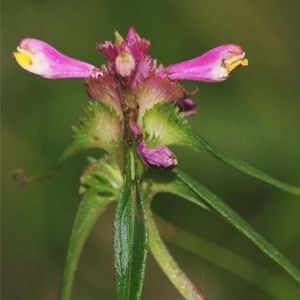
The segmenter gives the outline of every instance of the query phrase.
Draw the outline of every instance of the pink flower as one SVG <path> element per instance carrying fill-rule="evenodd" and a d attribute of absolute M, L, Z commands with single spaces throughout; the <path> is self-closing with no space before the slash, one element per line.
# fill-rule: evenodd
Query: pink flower
<path fill-rule="evenodd" d="M 128 86 L 135 87 L 141 80 L 149 75 L 149 73 L 154 71 L 156 66 L 154 61 L 149 55 L 149 50 L 150 42 L 140 37 L 133 27 L 130 27 L 127 35 L 125 39 L 122 38 L 120 34 L 116 31 L 115 34 L 115 43 L 108 41 L 98 45 L 98 51 L 102 54 L 108 59 L 108 63 L 111 69 L 115 71 L 119 75 L 124 78 Z"/>
<path fill-rule="evenodd" d="M 175 155 L 170 149 L 165 146 L 159 146 L 149 149 L 146 144 L 144 140 L 140 140 L 137 145 L 137 151 L 140 156 L 144 162 L 153 167 L 166 169 L 169 168 L 174 168 L 177 164 L 177 159 Z"/>
<path fill-rule="evenodd" d="M 100 119 L 93 119 L 93 128 L 89 131 L 92 135 L 93 144 L 105 150 L 112 147 L 104 146 L 98 141 L 123 141 L 116 145 L 114 149 L 122 149 L 122 144 L 125 140 L 136 145 L 136 150 L 143 162 L 152 167 L 165 168 L 171 168 L 177 165 L 176 155 L 165 145 L 175 144 L 172 137 L 165 133 L 166 121 L 154 118 L 147 122 L 148 129 L 144 121 L 148 112 L 153 112 L 155 106 L 163 108 L 160 103 L 170 103 L 170 109 L 179 114 L 178 121 L 183 115 L 188 116 L 196 114 L 197 108 L 191 98 L 197 91 L 187 91 L 178 80 L 193 80 L 211 82 L 224 81 L 237 68 L 248 64 L 245 54 L 240 46 L 231 44 L 219 46 L 194 59 L 175 64 L 165 68 L 161 65 L 157 66 L 156 61 L 149 54 L 150 42 L 139 35 L 134 28 L 130 27 L 125 40 L 119 33 L 115 31 L 115 41 L 106 41 L 98 46 L 98 51 L 107 58 L 107 63 L 103 67 L 98 68 L 90 64 L 64 55 L 48 44 L 36 39 L 28 38 L 21 41 L 14 55 L 16 60 L 22 68 L 45 78 L 55 79 L 64 78 L 85 78 L 88 95 L 95 101 L 104 102 L 109 105 L 107 118 L 104 124 L 114 116 L 115 122 L 104 129 Z M 151 148 L 146 147 L 148 142 L 155 146 Z M 160 141 L 159 136 L 164 136 Z M 111 131 L 106 129 L 112 127 Z"/>
<path fill-rule="evenodd" d="M 180 111 L 186 116 L 191 116 L 197 113 L 197 106 L 193 101 L 192 99 L 188 98 L 177 101 L 176 103 Z"/>
<path fill-rule="evenodd" d="M 160 74 L 168 76 L 171 80 L 192 80 L 208 82 L 218 82 L 226 80 L 231 73 L 238 67 L 248 65 L 248 61 L 245 57 L 245 53 L 241 47 L 237 45 L 231 44 L 227 44 L 215 48 L 196 58 L 186 61 L 175 64 L 164 68 Z"/>
<path fill-rule="evenodd" d="M 17 52 L 14 52 L 14 56 L 19 65 L 23 68 L 28 71 L 46 78 L 52 79 L 71 78 L 87 78 L 94 77 L 101 74 L 97 68 L 87 63 L 64 55 L 48 44 L 37 39 L 27 38 L 22 40 L 17 48 Z"/>

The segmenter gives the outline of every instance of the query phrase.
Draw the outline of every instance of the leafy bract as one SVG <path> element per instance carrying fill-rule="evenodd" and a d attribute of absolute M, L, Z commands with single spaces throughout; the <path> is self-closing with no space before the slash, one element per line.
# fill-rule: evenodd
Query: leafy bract
<path fill-rule="evenodd" d="M 122 145 L 123 127 L 124 127 L 122 119 L 115 109 L 110 103 L 101 101 L 90 101 L 88 105 L 85 109 L 85 116 L 81 118 L 76 126 L 73 126 L 73 131 L 74 133 L 72 142 L 66 148 L 61 159 L 63 160 L 74 154 L 83 150 L 94 148 L 102 149 L 106 151 L 110 154 L 121 150 Z"/>
<path fill-rule="evenodd" d="M 173 103 L 163 102 L 159 102 L 150 109 L 145 112 L 143 119 L 143 130 L 146 134 L 147 140 L 152 146 L 163 145 L 185 145 L 188 138 L 187 134 L 189 129 L 189 126 L 186 119 L 183 114 L 180 113 L 178 107 Z"/>
<path fill-rule="evenodd" d="M 80 194 L 84 193 L 86 190 L 93 189 L 98 195 L 105 196 L 112 196 L 117 199 L 123 182 L 121 171 L 117 165 L 111 163 L 107 157 L 98 160 L 90 157 L 89 160 L 89 165 L 85 169 L 80 179 L 81 186 L 80 187 Z"/>

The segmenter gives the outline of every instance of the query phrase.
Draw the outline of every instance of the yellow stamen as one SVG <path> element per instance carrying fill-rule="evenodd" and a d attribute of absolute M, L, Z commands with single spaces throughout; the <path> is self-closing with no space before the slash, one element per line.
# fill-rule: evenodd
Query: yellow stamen
<path fill-rule="evenodd" d="M 230 73 L 235 69 L 240 66 L 247 66 L 248 64 L 248 59 L 244 58 L 245 59 L 239 59 L 235 61 L 231 62 L 231 63 L 226 65 L 226 70 L 227 68 L 228 73 Z"/>
<path fill-rule="evenodd" d="M 33 63 L 32 61 L 31 54 L 27 51 L 18 49 L 18 52 L 14 52 L 13 54 L 17 62 L 20 66 L 27 66 L 32 64 Z"/>

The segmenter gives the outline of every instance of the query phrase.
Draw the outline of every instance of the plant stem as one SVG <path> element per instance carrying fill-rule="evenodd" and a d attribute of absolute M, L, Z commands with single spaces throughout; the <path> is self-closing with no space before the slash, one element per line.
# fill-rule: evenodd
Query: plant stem
<path fill-rule="evenodd" d="M 185 274 L 180 268 L 171 255 L 165 245 L 161 238 L 157 228 L 151 212 L 150 203 L 147 203 L 146 210 L 147 220 L 148 224 L 149 244 L 150 249 L 155 259 L 165 274 L 172 283 L 183 297 L 187 300 L 202 300 L 204 299 L 197 290 L 193 284 Z"/>

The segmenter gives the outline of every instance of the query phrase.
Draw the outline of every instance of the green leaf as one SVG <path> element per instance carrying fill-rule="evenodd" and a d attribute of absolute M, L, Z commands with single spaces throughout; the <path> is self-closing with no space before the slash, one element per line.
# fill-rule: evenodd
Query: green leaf
<path fill-rule="evenodd" d="M 117 300 L 131 300 L 140 299 L 144 280 L 145 269 L 147 253 L 147 234 L 146 221 L 143 201 L 141 196 L 139 180 L 136 178 L 134 153 L 130 151 L 125 170 L 124 181 L 120 194 L 118 205 L 116 209 L 114 224 L 114 261 L 116 281 L 116 296 Z"/>
<path fill-rule="evenodd" d="M 271 296 L 277 299 L 286 300 L 296 300 L 300 299 L 300 290 L 298 286 L 293 284 L 282 276 L 277 275 L 260 265 L 253 263 L 248 259 L 237 254 L 219 245 L 195 235 L 189 232 L 179 228 L 164 220 L 159 217 L 159 229 L 164 239 L 173 244 L 208 261 L 217 267 L 221 268 L 235 275 L 249 283 L 257 287 Z"/>
<path fill-rule="evenodd" d="M 73 227 L 68 249 L 63 278 L 59 298 L 61 300 L 67 300 L 71 299 L 71 292 L 75 274 L 80 256 L 85 242 L 98 216 L 102 213 L 109 203 L 113 202 L 113 198 L 103 198 L 98 195 L 94 190 L 89 190 L 83 197 L 80 204 Z"/>
<path fill-rule="evenodd" d="M 190 145 L 197 150 L 206 150 L 215 157 L 220 160 L 246 174 L 256 178 L 289 193 L 296 195 L 300 195 L 300 187 L 294 186 L 283 182 L 270 176 L 262 171 L 259 170 L 247 163 L 235 157 L 220 150 L 215 147 L 202 137 L 194 134 L 190 134 L 189 141 Z"/>
<path fill-rule="evenodd" d="M 300 284 L 300 272 L 295 266 L 291 264 L 289 260 L 282 254 L 270 243 L 265 239 L 258 233 L 222 200 L 203 186 L 178 169 L 173 171 L 178 177 L 181 181 L 201 198 L 210 206 L 217 212 L 222 216 L 237 229 L 247 237 L 263 251 L 267 255 L 287 272 Z"/>
<path fill-rule="evenodd" d="M 142 128 L 145 133 L 148 142 L 150 146 L 165 145 L 176 145 L 188 147 L 191 147 L 197 150 L 205 150 L 216 158 L 249 175 L 274 186 L 282 190 L 296 195 L 300 195 L 300 187 L 288 184 L 272 177 L 264 172 L 259 170 L 247 163 L 235 157 L 220 150 L 215 147 L 202 137 L 193 133 L 185 117 L 181 114 L 176 106 L 172 103 L 161 102 L 156 104 L 150 109 L 146 111 L 143 120 Z"/>
<path fill-rule="evenodd" d="M 167 170 L 153 169 L 149 169 L 149 178 L 148 182 L 149 188 L 148 186 L 149 194 L 150 198 L 153 198 L 156 194 L 163 193 L 168 193 L 179 196 L 192 202 L 202 206 L 204 209 L 211 210 L 204 202 L 199 201 L 199 197 L 192 191 L 172 172 Z"/>

